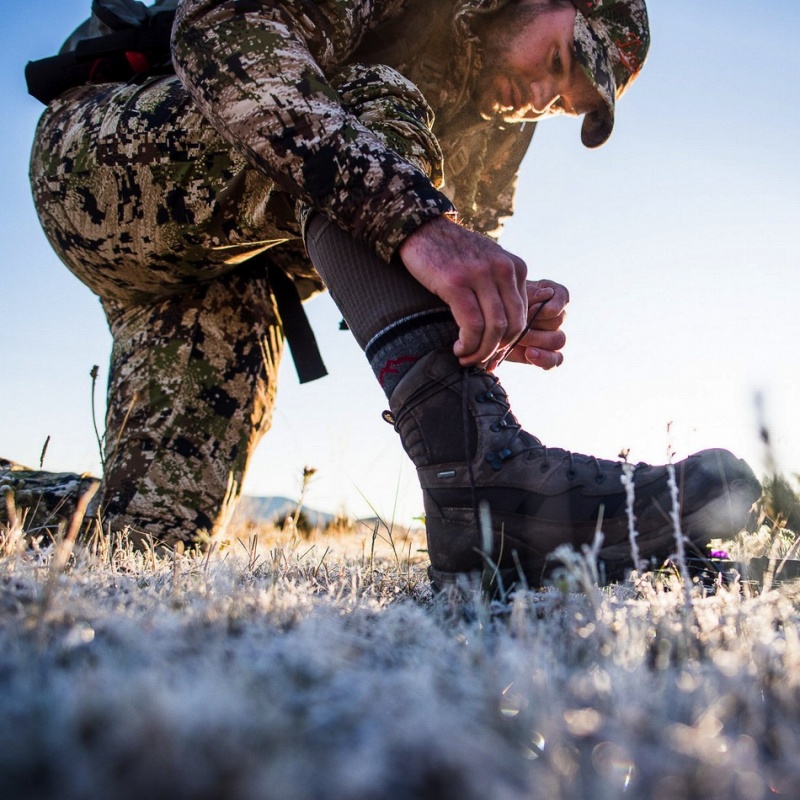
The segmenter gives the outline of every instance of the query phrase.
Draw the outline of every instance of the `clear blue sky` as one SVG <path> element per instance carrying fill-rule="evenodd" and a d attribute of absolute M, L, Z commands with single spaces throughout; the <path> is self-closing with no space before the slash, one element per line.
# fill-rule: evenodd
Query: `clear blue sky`
<path fill-rule="evenodd" d="M 718 0 L 650 0 L 654 44 L 644 74 L 620 104 L 614 137 L 597 152 L 581 148 L 576 121 L 554 120 L 541 125 L 523 167 L 517 214 L 502 242 L 527 260 L 531 275 L 561 280 L 572 292 L 565 365 L 550 374 L 510 364 L 500 374 L 525 427 L 549 444 L 610 458 L 628 446 L 632 458 L 663 462 L 671 445 L 679 458 L 705 446 L 726 446 L 750 460 L 759 474 L 764 470 L 754 397 L 760 391 L 782 470 L 800 473 L 800 214 L 799 124 L 800 10 L 795 0 L 736 5 Z M 25 93 L 22 70 L 27 59 L 51 55 L 88 12 L 89 0 L 41 0 L 10 5 L 0 37 L 2 110 L 0 221 L 6 253 L 0 273 L 3 343 L 0 376 L 0 455 L 35 466 L 47 435 L 52 436 L 44 467 L 54 470 L 99 470 L 90 411 L 90 368 L 100 364 L 99 411 L 101 419 L 110 340 L 98 301 L 55 258 L 39 229 L 27 186 L 27 159 L 40 105 Z M 421 512 L 421 500 L 409 465 L 391 428 L 379 419 L 386 402 L 355 344 L 336 328 L 339 316 L 326 296 L 307 305 L 332 376 L 300 387 L 288 357 L 284 363 L 274 427 L 257 453 L 244 488 L 251 494 L 296 494 L 304 464 L 319 468 L 307 501 L 318 508 L 367 513 L 364 497 L 383 514 L 391 516 L 397 495 L 400 519 Z"/>

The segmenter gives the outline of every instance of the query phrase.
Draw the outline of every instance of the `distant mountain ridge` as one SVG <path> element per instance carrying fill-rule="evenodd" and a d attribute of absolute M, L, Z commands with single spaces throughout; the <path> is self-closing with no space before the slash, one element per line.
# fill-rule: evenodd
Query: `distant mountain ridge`
<path fill-rule="evenodd" d="M 240 501 L 235 514 L 235 520 L 242 523 L 267 524 L 273 524 L 283 521 L 287 516 L 295 513 L 297 508 L 297 502 L 289 498 L 280 496 L 251 496 L 243 495 Z M 325 513 L 303 505 L 301 510 L 303 515 L 311 527 L 323 530 L 335 519 L 335 515 Z"/>

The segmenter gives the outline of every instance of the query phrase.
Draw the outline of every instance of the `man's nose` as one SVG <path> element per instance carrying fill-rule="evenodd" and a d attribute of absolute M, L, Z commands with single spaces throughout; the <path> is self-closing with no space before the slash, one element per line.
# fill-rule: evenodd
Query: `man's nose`
<path fill-rule="evenodd" d="M 534 112 L 541 114 L 546 113 L 560 97 L 554 82 L 548 81 L 538 81 L 531 84 L 531 101 Z"/>

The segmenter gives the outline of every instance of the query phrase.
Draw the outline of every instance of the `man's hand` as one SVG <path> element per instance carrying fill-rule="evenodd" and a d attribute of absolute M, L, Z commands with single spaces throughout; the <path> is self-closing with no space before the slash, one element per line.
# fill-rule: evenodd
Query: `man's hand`
<path fill-rule="evenodd" d="M 569 301 L 569 292 L 564 286 L 549 280 L 527 281 L 529 316 L 536 315 L 531 327 L 516 346 L 505 356 L 504 360 L 534 365 L 546 370 L 559 366 L 563 363 L 563 356 L 561 352 L 566 342 L 566 337 L 561 328 L 566 315 L 565 308 Z M 490 370 L 497 365 L 496 361 L 489 365 Z"/>
<path fill-rule="evenodd" d="M 490 361 L 495 354 L 509 346 L 524 329 L 529 299 L 526 277 L 527 268 L 523 260 L 508 252 L 488 238 L 464 228 L 444 217 L 438 217 L 421 226 L 402 243 L 399 249 L 399 256 L 410 273 L 424 286 L 443 300 L 449 307 L 459 328 L 459 338 L 454 347 L 454 352 L 463 366 L 481 364 Z"/>

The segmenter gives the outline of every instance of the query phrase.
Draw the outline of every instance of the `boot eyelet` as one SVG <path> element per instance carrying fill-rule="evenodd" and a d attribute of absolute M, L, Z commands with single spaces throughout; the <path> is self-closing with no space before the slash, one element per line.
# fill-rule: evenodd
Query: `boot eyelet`
<path fill-rule="evenodd" d="M 491 452 L 486 454 L 485 460 L 490 464 L 491 468 L 495 471 L 499 471 L 502 467 L 502 463 L 503 459 L 500 453 Z"/>
<path fill-rule="evenodd" d="M 496 433 L 500 431 L 500 427 L 497 422 L 490 424 L 490 429 L 491 431 Z"/>
<path fill-rule="evenodd" d="M 598 475 L 595 477 L 595 481 L 597 484 L 601 484 L 605 482 L 606 478 L 606 476 L 601 474 L 602 475 Z"/>
<path fill-rule="evenodd" d="M 550 468 L 550 464 L 545 463 L 540 466 L 540 470 L 543 474 L 544 473 L 548 472 Z"/>
<path fill-rule="evenodd" d="M 569 480 L 573 480 L 577 476 L 577 472 L 573 469 L 569 469 L 566 474 Z"/>

